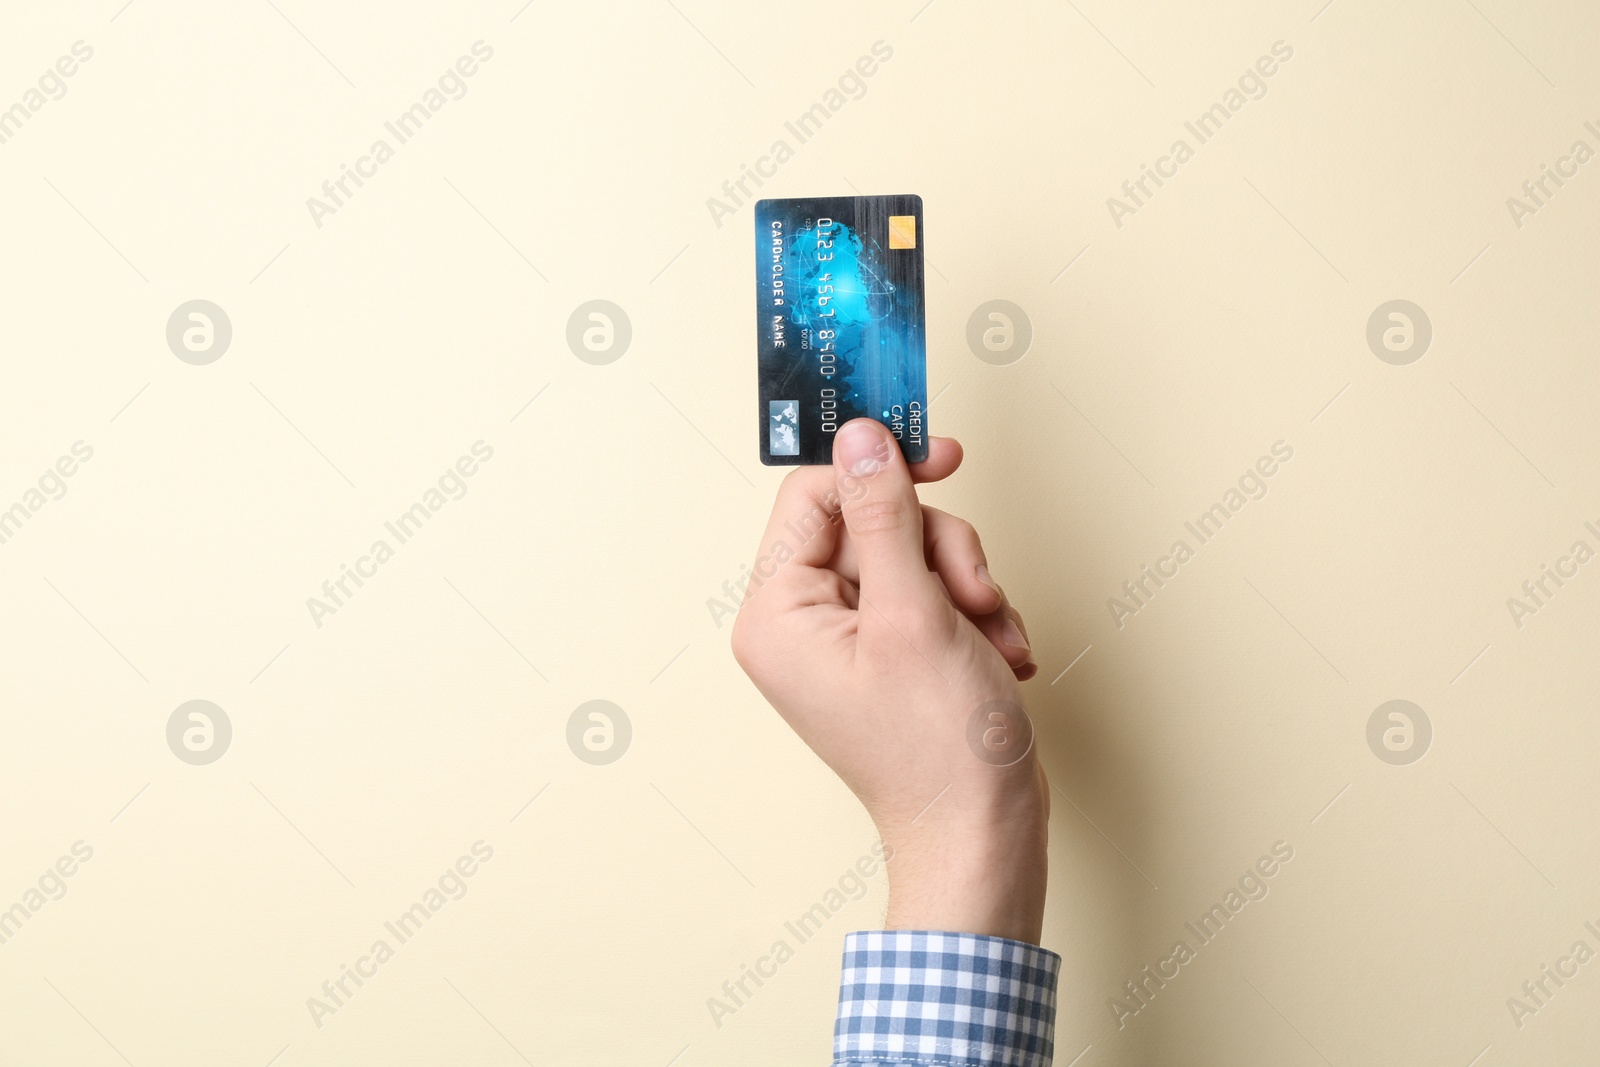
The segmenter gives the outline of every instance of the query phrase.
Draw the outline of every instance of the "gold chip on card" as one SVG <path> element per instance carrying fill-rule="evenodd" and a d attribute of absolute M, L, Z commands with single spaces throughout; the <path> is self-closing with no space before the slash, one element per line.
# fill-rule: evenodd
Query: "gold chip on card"
<path fill-rule="evenodd" d="M 916 248 L 916 216 L 888 216 L 889 231 L 889 248 L 894 249 L 911 249 Z"/>

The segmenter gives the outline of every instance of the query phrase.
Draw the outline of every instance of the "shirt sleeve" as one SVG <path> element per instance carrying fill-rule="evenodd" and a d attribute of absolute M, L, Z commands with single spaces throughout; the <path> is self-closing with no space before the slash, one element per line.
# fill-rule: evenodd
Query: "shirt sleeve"
<path fill-rule="evenodd" d="M 1051 1062 L 1060 956 L 1033 944 L 990 936 L 932 931 L 891 930 L 854 932 L 846 935 L 833 1064 L 837 1067 L 920 1064 L 938 1067 L 1046 1067 Z"/>

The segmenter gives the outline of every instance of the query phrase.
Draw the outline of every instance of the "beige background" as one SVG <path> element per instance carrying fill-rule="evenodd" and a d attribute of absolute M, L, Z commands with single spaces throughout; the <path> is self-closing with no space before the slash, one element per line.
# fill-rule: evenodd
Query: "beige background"
<path fill-rule="evenodd" d="M 1600 565 L 1590 563 L 1519 630 L 1505 602 L 1600 520 L 1594 306 L 1600 163 L 1591 163 L 1519 229 L 1505 202 L 1600 120 L 1596 13 L 1583 5 L 1479 0 L 1197 4 L 755 4 L 654 0 L 627 5 L 110 1 L 10 6 L 0 15 L 0 107 L 10 107 L 78 39 L 95 55 L 0 151 L 1 508 L 15 503 L 79 439 L 95 456 L 0 551 L 2 908 L 81 839 L 95 854 L 0 952 L 0 1062 L 22 1064 L 821 1064 L 828 1058 L 840 938 L 881 918 L 882 876 L 720 1028 L 705 1006 L 872 844 L 870 824 L 742 677 L 705 605 L 748 561 L 779 475 L 760 466 L 751 424 L 750 211 L 716 227 L 705 204 L 880 39 L 894 55 L 761 192 L 766 195 L 917 191 L 926 199 L 932 430 L 964 440 L 968 468 L 926 496 L 978 524 L 997 575 L 1029 618 L 1042 673 L 1027 687 L 1056 796 L 1046 945 L 1062 953 L 1058 1064 L 1579 1064 L 1600 1036 L 1600 964 L 1587 966 L 1519 1029 L 1505 1002 L 1600 920 L 1594 776 Z M 1280 839 L 1296 857 L 1124 1030 L 1106 1003 Z M 1105 603 L 1279 439 L 1295 458 L 1120 631 Z M 337 614 L 314 626 L 305 602 L 481 439 L 494 459 Z M 1120 230 L 1105 204 L 1280 39 L 1294 58 Z M 306 1004 L 479 839 L 495 857 L 321 1029 Z M 479 39 L 494 57 L 320 229 L 305 205 Z M 635 735 L 619 763 L 590 767 L 566 748 L 567 716 L 596 697 L 624 707 Z M 1367 717 L 1396 697 L 1420 704 L 1435 728 L 1425 759 L 1391 767 L 1366 747 Z M 1391 367 L 1366 347 L 1368 315 L 1395 297 L 1424 307 L 1435 337 L 1420 362 Z M 1025 308 L 1035 339 L 1020 362 L 991 367 L 966 347 L 967 317 L 996 297 Z M 227 710 L 235 738 L 216 764 L 183 764 L 164 740 L 172 709 L 201 697 Z M 225 308 L 234 340 L 211 366 L 180 363 L 164 341 L 167 316 L 194 297 Z M 633 344 L 609 366 L 580 363 L 563 340 L 572 309 L 595 297 L 625 308 Z"/>

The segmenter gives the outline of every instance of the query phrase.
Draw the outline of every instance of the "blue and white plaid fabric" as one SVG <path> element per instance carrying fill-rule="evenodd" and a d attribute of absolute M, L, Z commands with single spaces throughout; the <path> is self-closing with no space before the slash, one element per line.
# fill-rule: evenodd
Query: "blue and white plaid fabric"
<path fill-rule="evenodd" d="M 931 931 L 860 931 L 846 935 L 839 1010 L 835 1029 L 834 1058 L 835 1065 L 899 1063 L 996 1067 L 1045 1067 L 1051 1062 L 1060 955 L 1034 945 L 991 936 Z"/>

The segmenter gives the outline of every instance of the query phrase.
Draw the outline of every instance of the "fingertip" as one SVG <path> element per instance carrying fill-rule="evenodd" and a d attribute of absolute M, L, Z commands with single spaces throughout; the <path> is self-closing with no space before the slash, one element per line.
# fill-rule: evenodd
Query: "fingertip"
<path fill-rule="evenodd" d="M 980 563 L 975 569 L 973 581 L 961 582 L 960 608 L 970 615 L 982 617 L 994 614 L 1003 604 L 1003 594 L 988 574 L 986 566 Z"/>
<path fill-rule="evenodd" d="M 1023 653 L 1031 653 L 1031 646 L 1020 627 L 1017 618 L 1012 617 L 1011 613 L 1005 613 L 1001 631 L 1001 639 L 1004 644 Z"/>
<path fill-rule="evenodd" d="M 930 455 L 936 450 L 944 452 L 952 457 L 954 464 L 959 465 L 964 455 L 964 449 L 958 439 L 951 437 L 934 436 L 930 435 Z"/>
<path fill-rule="evenodd" d="M 950 476 L 959 468 L 964 458 L 964 449 L 956 438 L 931 436 L 929 442 L 928 458 L 910 467 L 914 481 L 921 483 L 941 480 Z"/>
<path fill-rule="evenodd" d="M 833 446 L 833 460 L 837 473 L 841 476 L 869 477 L 892 465 L 894 457 L 899 451 L 885 426 L 872 418 L 857 418 L 845 424 L 835 434 Z"/>
<path fill-rule="evenodd" d="M 979 562 L 975 568 L 975 575 L 982 584 L 994 593 L 996 597 L 1003 598 L 1004 594 L 1002 589 L 992 576 L 985 562 Z"/>

